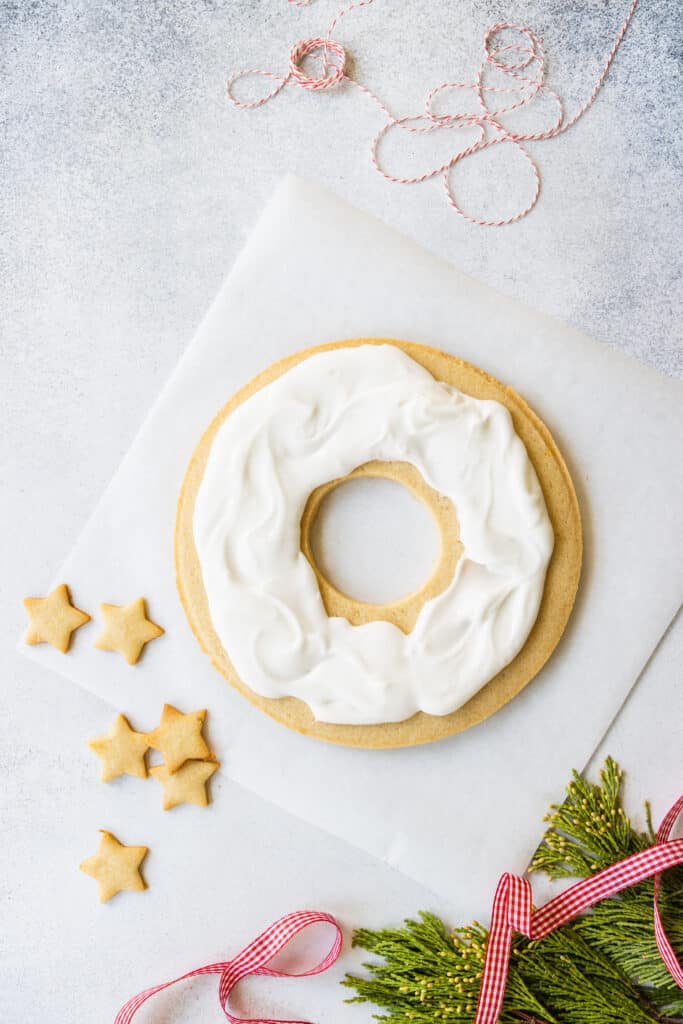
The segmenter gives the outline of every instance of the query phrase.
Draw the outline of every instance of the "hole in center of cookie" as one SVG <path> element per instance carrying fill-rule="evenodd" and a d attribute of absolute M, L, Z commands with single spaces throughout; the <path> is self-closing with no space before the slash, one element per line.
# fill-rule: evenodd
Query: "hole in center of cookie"
<path fill-rule="evenodd" d="M 389 478 L 359 476 L 342 482 L 330 490 L 321 502 L 310 529 L 310 549 L 319 570 L 335 588 L 356 601 L 379 605 L 395 602 L 420 589 L 432 573 L 440 552 L 440 534 L 434 519 L 424 503 L 414 496 L 407 487 Z"/>

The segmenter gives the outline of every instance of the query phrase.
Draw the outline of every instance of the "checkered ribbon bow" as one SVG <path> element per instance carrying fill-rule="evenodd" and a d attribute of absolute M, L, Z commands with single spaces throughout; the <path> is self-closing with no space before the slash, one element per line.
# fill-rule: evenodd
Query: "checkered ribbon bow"
<path fill-rule="evenodd" d="M 572 886 L 538 909 L 533 911 L 531 886 L 527 880 L 506 873 L 501 877 L 494 897 L 489 935 L 475 1024 L 496 1024 L 501 1010 L 505 991 L 513 931 L 517 931 L 533 940 L 542 939 L 599 901 L 654 875 L 654 926 L 657 945 L 661 956 L 674 981 L 683 989 L 683 970 L 665 933 L 657 903 L 661 871 L 683 862 L 683 838 L 669 839 L 676 820 L 683 809 L 682 795 L 662 820 L 654 846 L 629 857 Z"/>
<path fill-rule="evenodd" d="M 342 947 L 342 933 L 339 925 L 331 915 L 314 911 L 299 911 L 285 916 L 266 929 L 233 960 L 211 964 L 195 969 L 176 979 L 147 989 L 130 999 L 117 1014 L 114 1024 L 130 1024 L 138 1010 L 146 1001 L 159 992 L 181 981 L 202 975 L 211 974 L 220 975 L 218 994 L 221 1008 L 230 1024 L 309 1024 L 304 1021 L 284 1021 L 261 1018 L 246 1019 L 234 1016 L 229 1010 L 227 1004 L 231 992 L 240 981 L 249 975 L 265 975 L 271 977 L 303 977 L 318 974 L 329 968 L 337 959 Z M 298 972 L 278 971 L 267 966 L 280 951 L 299 933 L 311 925 L 321 922 L 331 924 L 335 931 L 333 944 L 324 959 L 310 969 Z"/>

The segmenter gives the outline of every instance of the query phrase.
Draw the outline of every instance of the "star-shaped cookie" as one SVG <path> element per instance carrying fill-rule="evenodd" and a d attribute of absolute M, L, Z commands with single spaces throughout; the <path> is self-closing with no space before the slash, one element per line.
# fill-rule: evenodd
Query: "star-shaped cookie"
<path fill-rule="evenodd" d="M 169 704 L 165 704 L 162 713 L 160 725 L 146 736 L 149 745 L 163 755 L 165 766 L 170 773 L 174 773 L 188 760 L 195 759 L 202 760 L 210 757 L 211 753 L 201 734 L 206 714 L 206 709 L 199 710 L 184 714 Z"/>
<path fill-rule="evenodd" d="M 101 611 L 104 622 L 104 629 L 95 642 L 97 648 L 121 653 L 129 664 L 135 664 L 138 660 L 145 644 L 163 634 L 164 630 L 146 617 L 145 599 L 141 597 L 124 607 L 106 603 L 101 605 Z"/>
<path fill-rule="evenodd" d="M 191 760 L 186 762 L 175 772 L 170 772 L 166 765 L 158 765 L 150 768 L 150 774 L 162 784 L 163 790 L 163 809 L 168 810 L 182 803 L 191 803 L 201 807 L 207 806 L 208 802 L 206 783 L 220 765 L 217 761 L 205 761 Z"/>
<path fill-rule="evenodd" d="M 148 851 L 146 846 L 124 846 L 111 833 L 100 829 L 102 836 L 97 853 L 80 864 L 80 869 L 98 882 L 99 888 L 100 902 L 105 902 L 118 892 L 124 890 L 141 891 L 145 889 L 146 885 L 140 873 L 140 866 Z"/>
<path fill-rule="evenodd" d="M 71 604 L 69 591 L 66 584 L 60 584 L 44 598 L 26 598 L 23 602 L 29 617 L 29 627 L 24 641 L 30 645 L 47 642 L 63 653 L 68 652 L 72 633 L 89 620 L 91 616 Z"/>
<path fill-rule="evenodd" d="M 149 747 L 146 735 L 133 730 L 124 714 L 119 714 L 107 734 L 88 741 L 88 745 L 101 760 L 101 781 L 107 782 L 123 774 L 127 774 L 141 778 L 147 778 L 147 769 L 145 761 L 145 754 Z"/>

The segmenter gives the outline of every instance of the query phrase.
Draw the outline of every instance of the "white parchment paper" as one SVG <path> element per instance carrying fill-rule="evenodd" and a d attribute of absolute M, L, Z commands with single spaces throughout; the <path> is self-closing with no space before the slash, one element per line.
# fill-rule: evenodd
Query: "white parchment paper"
<path fill-rule="evenodd" d="M 288 177 L 277 189 L 235 266 L 56 580 L 69 582 L 76 604 L 94 612 L 102 600 L 122 604 L 143 593 L 151 616 L 167 630 L 134 667 L 91 646 L 100 626 L 97 620 L 80 630 L 66 658 L 45 645 L 22 650 L 127 713 L 137 729 L 153 728 L 165 700 L 185 709 L 208 707 L 210 740 L 226 775 L 291 812 L 384 859 L 448 899 L 465 915 L 484 915 L 500 871 L 524 869 L 536 843 L 544 807 L 561 792 L 570 768 L 585 765 L 680 604 L 683 573 L 681 440 L 683 424 L 683 387 L 606 347 L 467 278 L 405 238 L 320 189 Z M 175 589 L 172 547 L 176 501 L 186 464 L 204 427 L 232 392 L 272 361 L 300 347 L 358 335 L 392 336 L 435 345 L 473 362 L 512 385 L 531 403 L 553 432 L 571 469 L 581 504 L 585 534 L 585 566 L 577 605 L 563 642 L 539 677 L 514 702 L 477 728 L 436 745 L 390 752 L 358 751 L 325 745 L 293 734 L 256 711 L 213 671 L 190 633 Z M 218 792 L 215 812 L 222 813 L 226 854 L 238 825 Z M 157 819 L 150 819 L 145 842 L 153 846 Z"/>

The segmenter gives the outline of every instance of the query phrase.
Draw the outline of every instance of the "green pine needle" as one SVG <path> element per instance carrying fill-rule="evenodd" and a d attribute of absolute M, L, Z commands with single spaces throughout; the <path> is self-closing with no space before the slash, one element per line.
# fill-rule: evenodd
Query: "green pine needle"
<path fill-rule="evenodd" d="M 614 760 L 608 757 L 600 773 L 600 785 L 588 783 L 576 771 L 567 788 L 567 797 L 562 805 L 553 805 L 545 819 L 550 825 L 533 859 L 530 871 L 543 871 L 551 879 L 569 877 L 584 878 L 599 871 L 615 862 L 652 845 L 655 838 L 654 834 L 639 833 L 634 830 L 621 805 L 620 792 L 623 773 Z"/>
<path fill-rule="evenodd" d="M 501 1024 L 683 1024 L 683 996 L 659 956 L 654 937 L 653 882 L 649 880 L 600 903 L 585 915 L 537 943 L 515 935 Z M 363 965 L 369 977 L 347 976 L 343 984 L 357 993 L 347 1001 L 372 1003 L 383 1011 L 374 1018 L 387 1024 L 426 1024 L 474 1021 L 488 932 L 477 923 L 449 931 L 441 920 L 430 913 L 421 913 L 418 920 L 407 920 L 402 928 L 356 931 L 353 943 L 377 958 Z M 552 878 L 584 878 L 652 844 L 655 838 L 648 815 L 648 832 L 636 832 L 621 805 L 621 769 L 609 757 L 600 773 L 600 784 L 590 784 L 574 772 L 564 804 L 551 806 L 548 829 L 530 867 Z M 667 933 L 679 957 L 683 951 L 683 871 L 682 867 L 666 871 L 660 891 L 660 908 Z"/>

